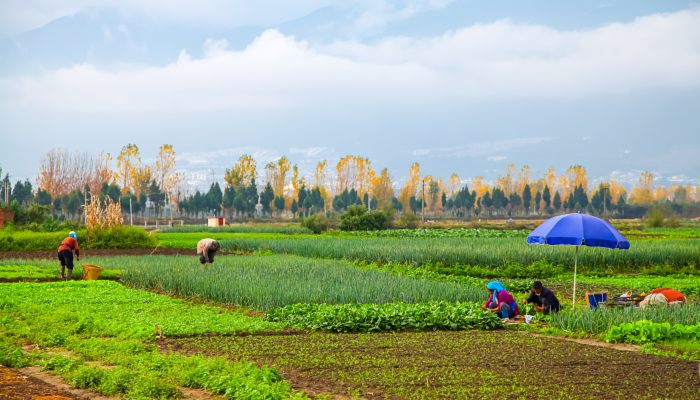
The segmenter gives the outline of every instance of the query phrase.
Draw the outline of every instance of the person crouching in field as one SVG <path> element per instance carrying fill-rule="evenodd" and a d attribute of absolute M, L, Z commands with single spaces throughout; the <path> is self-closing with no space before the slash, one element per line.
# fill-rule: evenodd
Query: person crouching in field
<path fill-rule="evenodd" d="M 645 308 L 649 305 L 671 305 L 682 304 L 686 303 L 686 297 L 680 291 L 668 288 L 658 288 L 653 290 L 641 301 L 639 305 L 641 308 Z"/>
<path fill-rule="evenodd" d="M 215 254 L 220 250 L 220 244 L 215 240 L 210 238 L 206 238 L 199 241 L 197 245 L 197 253 L 199 257 L 201 264 L 213 263 Z"/>
<path fill-rule="evenodd" d="M 552 291 L 548 288 L 544 287 L 540 281 L 535 281 L 533 284 L 532 290 L 530 294 L 523 302 L 525 304 L 530 303 L 534 304 L 535 311 L 547 314 L 551 312 L 560 312 L 560 305 L 559 301 Z"/>
<path fill-rule="evenodd" d="M 486 286 L 489 292 L 489 297 L 486 302 L 482 307 L 482 309 L 487 309 L 488 311 L 497 313 L 502 318 L 513 318 L 519 314 L 519 310 L 516 302 L 514 298 L 499 281 L 495 280 L 487 284 Z"/>
<path fill-rule="evenodd" d="M 76 258 L 79 262 L 79 252 L 78 237 L 76 232 L 71 231 L 65 239 L 63 240 L 58 248 L 57 254 L 61 267 L 61 279 L 70 280 L 72 279 L 72 273 L 74 265 L 73 262 L 73 252 L 75 251 Z M 67 268 L 67 275 L 65 274 Z"/>

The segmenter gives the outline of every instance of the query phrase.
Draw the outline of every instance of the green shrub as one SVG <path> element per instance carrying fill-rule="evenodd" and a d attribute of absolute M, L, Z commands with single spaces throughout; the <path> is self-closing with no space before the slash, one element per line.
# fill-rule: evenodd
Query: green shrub
<path fill-rule="evenodd" d="M 157 234 L 153 233 L 150 234 L 141 228 L 123 226 L 102 230 L 91 231 L 88 236 L 87 231 L 77 230 L 80 247 L 85 249 L 98 248 L 151 248 L 156 246 L 158 242 Z M 0 231 L 0 251 L 56 250 L 61 242 L 67 235 L 69 231 L 59 232 L 38 232 L 24 231 L 8 232 Z"/>
<path fill-rule="evenodd" d="M 419 218 L 416 214 L 408 212 L 400 214 L 397 224 L 399 228 L 409 229 L 413 229 L 417 227 Z"/>
<path fill-rule="evenodd" d="M 332 227 L 332 221 L 320 214 L 317 214 L 303 219 L 301 223 L 303 227 L 304 227 L 316 234 L 318 234 L 326 231 Z"/>
<path fill-rule="evenodd" d="M 366 231 L 388 229 L 390 221 L 388 216 L 385 212 L 376 210 L 368 211 L 362 206 L 355 205 L 348 208 L 348 209 L 340 218 L 340 230 L 353 231 L 362 230 Z"/>

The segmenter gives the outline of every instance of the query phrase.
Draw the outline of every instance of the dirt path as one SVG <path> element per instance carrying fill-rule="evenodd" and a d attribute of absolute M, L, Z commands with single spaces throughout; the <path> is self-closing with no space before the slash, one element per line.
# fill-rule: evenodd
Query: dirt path
<path fill-rule="evenodd" d="M 533 332 L 532 334 L 536 336 L 559 339 L 560 340 L 568 341 L 586 345 L 606 348 L 613 349 L 621 351 L 627 351 L 638 352 L 642 346 L 630 344 L 624 343 L 610 343 L 595 339 L 587 338 L 580 339 L 567 337 L 563 336 L 553 335 L 547 335 Z"/>
<path fill-rule="evenodd" d="M 51 383 L 50 383 L 24 371 L 20 372 L 0 365 L 0 399 L 5 400 L 60 400 L 87 399 L 91 397 L 82 397 Z"/>

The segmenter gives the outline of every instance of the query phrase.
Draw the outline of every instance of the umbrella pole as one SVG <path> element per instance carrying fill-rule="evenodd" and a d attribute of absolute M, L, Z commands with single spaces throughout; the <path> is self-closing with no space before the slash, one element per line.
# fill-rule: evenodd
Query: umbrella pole
<path fill-rule="evenodd" d="M 573 288 L 573 293 L 572 310 L 575 309 L 576 295 L 576 287 L 577 267 L 577 258 L 578 254 L 579 246 L 576 246 L 575 255 L 574 271 Z"/>

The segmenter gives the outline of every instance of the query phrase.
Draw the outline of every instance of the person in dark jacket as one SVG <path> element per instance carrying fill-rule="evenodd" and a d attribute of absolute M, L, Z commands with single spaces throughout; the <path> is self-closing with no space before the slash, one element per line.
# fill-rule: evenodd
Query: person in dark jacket
<path fill-rule="evenodd" d="M 536 311 L 548 314 L 551 312 L 556 312 L 560 311 L 560 305 L 559 301 L 553 292 L 548 288 L 544 287 L 540 281 L 534 281 L 530 295 L 522 302 L 527 303 L 533 303 Z"/>

